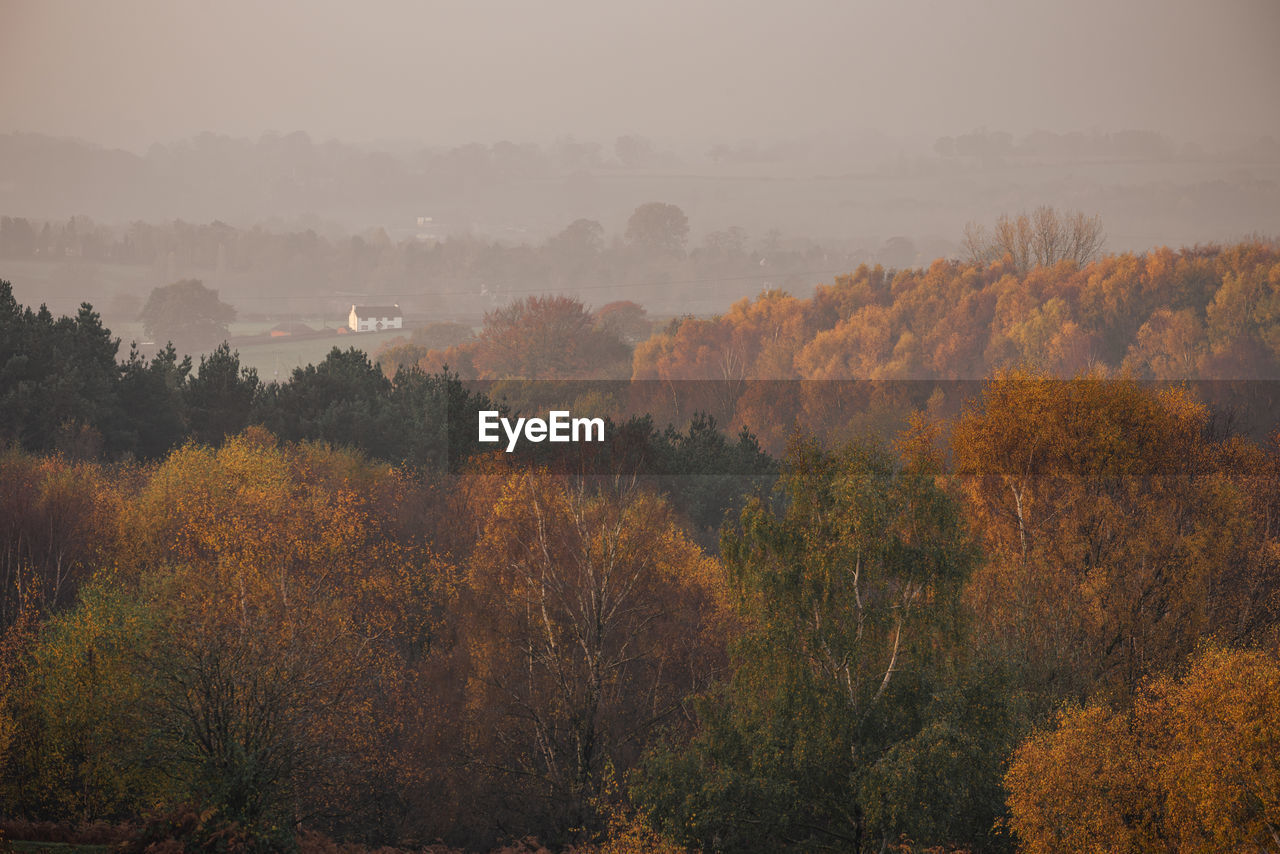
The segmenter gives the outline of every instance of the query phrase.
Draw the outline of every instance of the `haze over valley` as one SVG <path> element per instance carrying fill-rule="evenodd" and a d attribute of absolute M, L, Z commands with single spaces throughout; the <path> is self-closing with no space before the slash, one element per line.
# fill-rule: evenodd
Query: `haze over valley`
<path fill-rule="evenodd" d="M 0 86 L 0 214 L 15 222 L 0 228 L 0 255 L 20 299 L 64 311 L 87 299 L 121 325 L 151 289 L 187 277 L 209 282 L 245 318 L 339 321 L 353 300 L 397 300 L 410 315 L 478 323 L 483 312 L 524 293 L 572 293 L 595 305 L 631 298 L 659 315 L 710 314 L 763 290 L 783 288 L 801 295 L 862 263 L 900 268 L 960 255 L 964 227 L 1048 205 L 1101 217 L 1108 252 L 1141 251 L 1280 233 L 1280 116 L 1267 107 L 1280 71 L 1268 34 L 1280 33 L 1274 4 L 1236 1 L 1226 13 L 1191 3 L 1086 3 L 1035 12 L 1005 1 L 965 12 L 926 2 L 851 8 L 815 1 L 790 9 L 722 3 L 600 7 L 577 1 L 541 10 L 517 4 L 382 4 L 355 18 L 340 4 L 313 4 L 307 14 L 246 4 L 138 3 L 112 8 L 10 2 L 4 5 Z M 687 231 L 672 258 L 611 257 L 603 264 L 543 251 L 576 222 L 593 223 L 591 252 L 626 247 L 629 217 L 651 201 L 674 205 L 687 217 Z M 1052 44 L 1009 35 L 1054 31 Z"/>

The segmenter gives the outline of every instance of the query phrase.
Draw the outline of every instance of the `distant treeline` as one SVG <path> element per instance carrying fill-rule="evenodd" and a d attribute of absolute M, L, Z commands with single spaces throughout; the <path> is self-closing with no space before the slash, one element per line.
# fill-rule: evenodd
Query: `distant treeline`
<path fill-rule="evenodd" d="M 721 304 L 764 287 L 806 286 L 827 271 L 851 268 L 868 256 L 803 240 L 785 240 L 778 234 L 752 236 L 736 226 L 709 233 L 697 246 L 690 246 L 688 220 L 678 207 L 655 202 L 637 207 L 624 233 L 609 235 L 597 220 L 576 219 L 547 240 L 533 244 L 462 235 L 394 240 L 380 229 L 362 236 L 335 238 L 313 230 L 291 231 L 237 228 L 218 221 L 199 225 L 179 220 L 162 224 L 135 222 L 125 227 L 102 226 L 83 216 L 52 222 L 0 216 L 0 258 L 121 264 L 148 268 L 157 278 L 200 277 L 220 285 L 224 298 L 237 305 L 241 314 L 287 315 L 316 310 L 316 297 L 337 314 L 345 298 L 335 295 L 360 290 L 368 301 L 399 302 L 411 315 L 424 316 L 443 310 L 453 314 L 479 314 L 520 295 L 540 292 L 574 294 L 595 303 L 626 299 L 669 305 L 687 304 L 691 287 L 710 304 Z M 108 307 L 116 317 L 132 320 L 146 293 L 124 294 Z M 893 255 L 901 265 L 915 261 L 913 249 Z"/>
<path fill-rule="evenodd" d="M 446 392 L 443 376 L 500 383 L 502 395 L 527 409 L 547 403 L 546 389 L 530 391 L 522 383 L 608 378 L 636 384 L 635 391 L 589 402 L 597 414 L 642 415 L 683 428 L 700 411 L 733 432 L 749 430 L 776 453 L 794 431 L 830 435 L 850 419 L 849 401 L 833 400 L 829 383 L 974 380 L 1014 367 L 1064 378 L 1085 374 L 1160 381 L 1276 379 L 1280 369 L 1280 247 L 1255 240 L 1230 246 L 1107 256 L 1082 266 L 1066 261 L 1021 272 L 1010 258 L 986 264 L 939 260 L 926 269 L 861 268 L 804 298 L 773 290 L 713 318 L 678 318 L 650 335 L 652 324 L 641 305 L 619 300 L 593 312 L 572 297 L 527 297 L 488 312 L 479 335 L 458 324 L 428 324 L 373 354 L 380 371 L 362 355 L 334 353 L 325 363 L 298 370 L 288 383 L 264 385 L 225 347 L 203 358 L 198 368 L 170 347 L 148 360 L 133 352 L 119 365 L 118 343 L 87 305 L 72 319 L 21 307 L 6 284 L 0 294 L 3 435 L 32 450 L 81 447 L 80 453 L 157 458 L 190 436 L 213 444 L 255 422 L 286 438 L 352 443 L 379 459 L 425 465 L 430 454 L 419 445 L 432 408 L 423 402 Z M 669 206 L 654 205 L 637 214 L 632 240 L 660 251 L 661 241 L 681 234 L 681 215 Z"/>
<path fill-rule="evenodd" d="M 1280 245 L 1260 240 L 1231 245 L 1113 255 L 1082 265 L 1067 261 L 1019 272 L 1022 265 L 1009 257 L 990 263 L 938 260 L 928 267 L 893 270 L 864 266 L 803 298 L 775 290 L 738 302 L 722 316 L 676 318 L 643 340 L 648 315 L 634 303 L 612 303 L 593 314 L 569 298 L 527 298 L 488 314 L 481 334 L 446 337 L 444 327 L 427 327 L 381 348 L 374 356 L 389 376 L 410 365 L 432 373 L 447 366 L 465 380 L 630 378 L 647 400 L 634 406 L 661 421 L 680 422 L 700 410 L 732 429 L 750 429 L 767 448 L 780 453 L 792 431 L 837 434 L 862 405 L 832 395 L 914 385 L 911 397 L 934 382 L 941 391 L 1009 369 L 1025 369 L 1065 379 L 1084 374 L 1158 382 L 1280 380 Z M 622 344 L 637 340 L 628 365 Z"/>
<path fill-rule="evenodd" d="M 904 414 L 929 402 L 929 388 L 917 385 L 897 402 L 884 389 L 906 390 L 913 381 L 975 380 L 1012 367 L 1065 378 L 1086 374 L 1168 382 L 1260 380 L 1280 378 L 1280 247 L 1256 240 L 1231 246 L 1108 256 L 1080 267 L 1069 261 L 1020 273 L 1010 259 L 983 264 L 939 260 L 926 269 L 861 268 L 802 299 L 777 290 L 737 303 L 724 316 L 676 319 L 655 332 L 642 306 L 621 300 L 593 312 L 571 297 L 528 297 L 489 312 L 478 336 L 459 324 L 428 324 L 374 353 L 375 368 L 363 354 L 334 352 L 324 363 L 298 370 L 287 383 L 263 384 L 224 346 L 194 365 L 169 347 L 148 360 L 133 352 L 119 364 L 118 343 L 87 305 L 72 319 L 20 307 L 6 284 L 0 292 L 1 435 L 36 452 L 58 449 L 84 456 L 158 458 L 189 437 L 212 444 L 255 423 L 285 437 L 353 444 L 378 459 L 438 466 L 447 452 L 461 461 L 468 447 L 460 432 L 434 445 L 440 399 L 478 406 L 458 381 L 481 380 L 527 414 L 551 403 L 578 405 L 620 421 L 645 414 L 683 430 L 700 411 L 735 434 L 746 429 L 777 454 L 793 432 L 849 436 L 873 424 L 867 410 Z M 657 204 L 639 221 L 634 240 L 679 232 L 677 212 Z M 592 399 L 584 387 L 556 393 L 547 383 L 605 378 L 632 383 L 633 389 L 601 388 Z M 958 400 L 944 384 L 934 414 L 958 411 Z M 463 430 L 461 410 L 449 409 L 449 430 Z M 864 394 L 878 388 L 881 401 L 872 407 Z"/>

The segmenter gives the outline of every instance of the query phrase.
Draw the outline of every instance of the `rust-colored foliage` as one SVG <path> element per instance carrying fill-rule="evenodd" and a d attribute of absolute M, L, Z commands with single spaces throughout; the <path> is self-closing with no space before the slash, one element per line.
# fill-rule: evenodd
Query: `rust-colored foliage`
<path fill-rule="evenodd" d="M 812 406 L 771 393 L 752 396 L 751 381 L 779 379 L 820 380 L 823 395 L 833 395 L 830 384 L 855 380 L 976 380 L 1002 369 L 1028 369 L 1064 380 L 1085 373 L 1111 377 L 1122 370 L 1139 379 L 1234 379 L 1272 375 L 1280 360 L 1280 249 L 1259 241 L 1228 246 L 1105 256 L 1096 260 L 1022 265 L 1005 257 L 981 263 L 938 260 L 926 269 L 899 270 L 890 281 L 884 269 L 863 267 L 802 300 L 777 291 L 739 302 L 721 317 L 677 321 L 635 348 L 631 378 L 653 382 L 660 389 L 642 403 L 660 421 L 683 423 L 697 410 L 710 412 L 733 430 L 745 425 L 776 453 L 794 427 L 822 435 L 831 425 L 830 405 Z M 684 380 L 714 381 L 714 390 Z"/>
<path fill-rule="evenodd" d="M 709 684 L 722 667 L 722 591 L 716 568 L 678 528 L 665 504 L 652 494 L 588 488 L 538 471 L 513 472 L 502 481 L 490 509 L 476 508 L 484 528 L 469 564 L 463 633 L 469 658 L 468 695 L 474 770 L 485 778 L 495 816 L 538 808 L 546 832 L 561 837 L 575 828 L 590 828 L 597 823 L 593 805 L 610 768 L 622 773 L 633 764 L 653 728 L 686 722 L 685 697 Z"/>
<path fill-rule="evenodd" d="M 1141 852 L 1172 849 L 1180 852 L 1269 851 L 1280 846 L 1280 663 L 1274 654 L 1209 647 L 1197 654 L 1182 678 L 1162 677 L 1147 684 L 1130 709 L 1115 711 L 1099 702 L 1063 709 L 1052 728 L 1032 736 L 1017 749 L 1006 779 L 1011 813 L 1010 824 L 1026 854 L 1058 852 Z"/>
<path fill-rule="evenodd" d="M 372 465 L 352 454 L 311 445 L 278 446 L 270 435 L 253 429 L 216 450 L 188 445 L 155 470 L 125 518 L 132 550 L 121 558 L 129 574 L 141 578 L 158 573 L 172 576 L 177 599 L 169 604 L 172 633 L 155 668 L 170 697 L 165 706 L 174 717 L 175 751 L 194 765 L 231 761 L 240 745 L 251 743 L 273 759 L 260 771 L 273 781 L 271 796 L 296 797 L 322 811 L 359 802 L 381 785 L 401 786 L 409 773 L 392 747 L 403 742 L 407 717 L 397 714 L 405 682 L 404 662 L 425 654 L 439 625 L 451 574 L 425 543 L 407 534 L 408 521 L 398 513 L 415 491 L 412 483 L 386 466 Z"/>
<path fill-rule="evenodd" d="M 1135 383 L 1084 377 L 1066 383 L 1019 373 L 1000 374 L 955 426 L 952 443 L 955 464 L 975 526 L 984 539 L 989 561 L 973 578 L 967 595 L 978 613 L 978 644 L 1026 669 L 1028 678 L 1059 696 L 1080 696 L 1092 686 L 1132 691 L 1143 677 L 1180 661 L 1202 637 L 1240 624 L 1240 608 L 1259 607 L 1272 591 L 1258 588 L 1241 601 L 1241 590 L 1224 583 L 1250 566 L 1260 541 L 1242 481 L 1235 475 L 1225 446 L 1205 438 L 1207 411 L 1183 392 L 1146 390 Z"/>

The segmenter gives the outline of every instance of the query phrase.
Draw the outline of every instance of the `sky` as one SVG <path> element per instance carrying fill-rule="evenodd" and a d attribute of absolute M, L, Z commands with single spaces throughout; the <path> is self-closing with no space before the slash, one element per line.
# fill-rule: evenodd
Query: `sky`
<path fill-rule="evenodd" d="M 1280 135 L 1280 0 L 1144 0 L 1041 2 L 1030 0 L 906 0 L 895 2 L 708 0 L 422 0 L 275 2 L 163 0 L 0 0 L 0 132 L 40 132 L 135 150 L 208 131 L 247 138 L 303 130 L 319 141 L 541 142 L 567 137 L 605 141 L 632 132 L 671 144 L 837 137 L 872 129 L 895 137 L 929 138 L 984 129 L 1010 132 L 1152 130 L 1193 142 Z"/>

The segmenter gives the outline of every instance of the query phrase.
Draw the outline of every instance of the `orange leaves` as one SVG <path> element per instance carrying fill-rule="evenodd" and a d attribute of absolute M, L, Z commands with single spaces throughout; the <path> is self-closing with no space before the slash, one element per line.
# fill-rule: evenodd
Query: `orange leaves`
<path fill-rule="evenodd" d="M 1081 266 L 1066 262 L 1021 273 L 998 262 L 983 267 L 938 259 L 927 270 L 903 269 L 888 283 L 883 270 L 863 268 L 817 289 L 810 300 L 773 292 L 736 303 L 723 317 L 683 321 L 643 343 L 635 352 L 634 379 L 757 379 L 978 378 L 999 367 L 1031 367 L 1065 378 L 1086 370 L 1115 371 L 1127 358 L 1133 369 L 1184 379 L 1226 371 L 1229 379 L 1280 355 L 1280 338 L 1274 331 L 1280 312 L 1280 253 L 1262 244 L 1248 243 L 1222 249 L 1172 251 L 1162 248 L 1145 255 L 1111 255 Z M 1211 350 L 1217 361 L 1205 363 L 1203 355 Z M 1170 316 L 1179 318 L 1170 333 Z"/>
<path fill-rule="evenodd" d="M 335 630 L 367 637 L 395 637 L 408 644 L 426 642 L 438 620 L 435 598 L 445 595 L 453 573 L 410 528 L 417 524 L 403 515 L 402 508 L 420 507 L 413 482 L 386 466 L 368 463 L 353 453 L 315 445 L 276 445 L 268 434 L 252 430 L 216 450 L 195 446 L 183 447 L 157 468 L 123 518 L 132 546 L 120 559 L 133 575 L 180 573 L 189 619 L 248 623 L 260 612 L 282 628 L 332 621 Z"/>
<path fill-rule="evenodd" d="M 1131 710 L 1116 712 L 1099 703 L 1061 711 L 1053 728 L 1029 738 L 1016 751 L 1005 781 L 1009 790 L 1010 824 L 1028 854 L 1062 851 L 1102 852 L 1268 850 L 1276 845 L 1275 829 L 1280 823 L 1280 663 L 1273 654 L 1208 647 L 1197 654 L 1183 678 L 1162 678 L 1146 685 Z"/>
<path fill-rule="evenodd" d="M 1158 810 L 1155 795 L 1142 778 L 1136 741 L 1123 720 L 1102 705 L 1063 710 L 1052 731 L 1029 738 L 1017 750 L 1005 779 L 1012 827 L 1025 854 L 1055 854 L 1062 851 L 1089 852 L 1143 852 L 1154 842 L 1151 828 Z"/>
<path fill-rule="evenodd" d="M 1187 309 L 1175 312 L 1162 308 L 1153 313 L 1138 331 L 1122 365 L 1127 372 L 1140 379 L 1173 380 L 1197 376 L 1207 345 L 1203 323 L 1193 310 Z"/>
<path fill-rule="evenodd" d="M 890 360 L 894 345 L 888 308 L 873 305 L 865 307 L 831 329 L 816 335 L 797 356 L 796 367 L 803 377 L 819 380 L 872 379 L 880 378 L 880 368 Z"/>
<path fill-rule="evenodd" d="M 363 530 L 355 490 L 313 466 L 315 453 L 304 448 L 282 448 L 261 444 L 249 435 L 230 440 L 221 450 L 190 445 L 176 452 L 158 468 L 132 510 L 131 524 L 141 541 L 134 557 L 139 565 L 155 567 L 167 562 L 240 568 L 246 571 L 268 572 L 295 565 L 301 573 L 323 573 L 359 549 L 370 533 Z"/>
<path fill-rule="evenodd" d="M 1180 850 L 1209 851 L 1243 843 L 1267 846 L 1275 845 L 1275 828 L 1280 826 L 1280 662 L 1270 653 L 1209 648 L 1196 657 L 1187 675 L 1179 680 L 1164 679 L 1152 686 L 1151 696 L 1134 711 L 1146 727 L 1158 734 L 1171 733 L 1171 744 L 1157 746 L 1163 756 L 1153 763 L 1157 785 L 1164 794 L 1168 828 L 1180 844 Z"/>
<path fill-rule="evenodd" d="M 1144 675 L 1181 659 L 1199 638 L 1234 620 L 1236 609 L 1254 607 L 1249 594 L 1240 600 L 1224 580 L 1249 563 L 1255 537 L 1246 492 L 1229 475 L 1227 448 L 1203 438 L 1208 415 L 1204 407 L 1179 390 L 1149 391 L 1132 382 L 1081 378 L 1066 383 L 1011 372 L 999 376 L 985 389 L 983 401 L 963 416 L 952 433 L 955 469 L 968 500 L 970 515 L 985 540 L 990 560 L 975 576 L 968 593 L 982 617 L 980 633 L 1066 693 L 1096 683 L 1130 691 Z"/>

